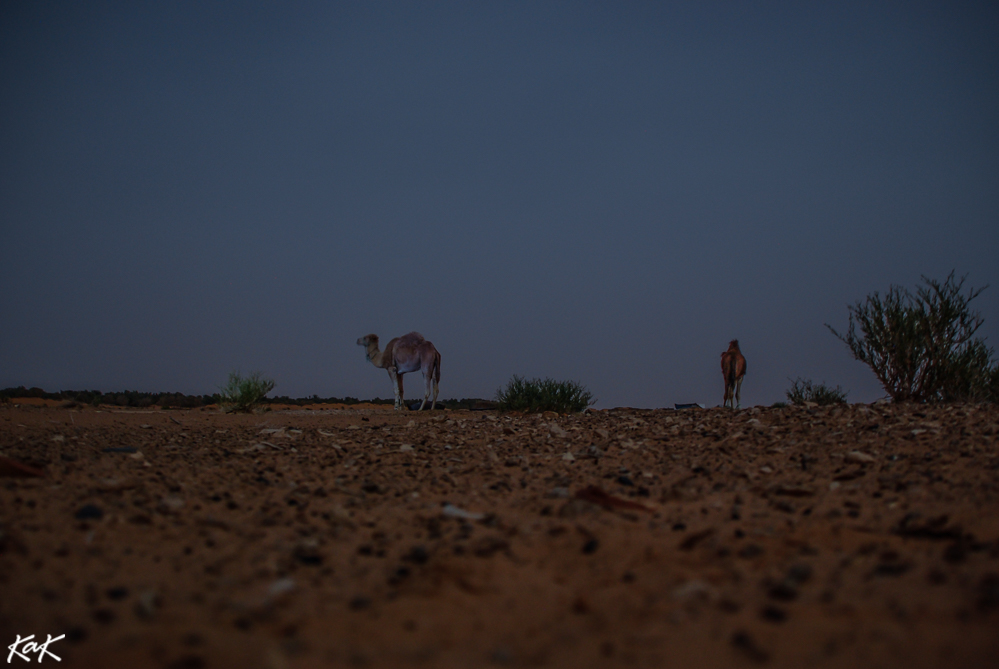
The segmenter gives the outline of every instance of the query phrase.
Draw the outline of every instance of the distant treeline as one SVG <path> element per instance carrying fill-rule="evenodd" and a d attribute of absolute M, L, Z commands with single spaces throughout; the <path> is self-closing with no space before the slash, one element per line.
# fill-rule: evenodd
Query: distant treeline
<path fill-rule="evenodd" d="M 133 391 L 110 392 L 106 393 L 94 390 L 47 392 L 40 388 L 26 388 L 22 386 L 15 388 L 6 388 L 0 391 L 0 398 L 8 399 L 19 398 L 36 398 L 61 401 L 70 401 L 97 406 L 102 405 L 113 405 L 125 407 L 147 407 L 155 405 L 165 408 L 194 408 L 217 403 L 218 395 L 185 395 L 181 393 L 152 393 Z"/>
<path fill-rule="evenodd" d="M 36 398 L 60 401 L 70 401 L 94 406 L 107 405 L 142 408 L 156 406 L 166 409 L 171 408 L 196 408 L 219 403 L 219 395 L 187 395 L 180 393 L 153 393 L 134 391 L 127 391 L 103 393 L 95 390 L 85 391 L 66 390 L 52 393 L 36 387 L 28 388 L 22 387 L 0 389 L 0 398 L 7 400 L 15 398 Z M 284 396 L 263 399 L 265 404 L 284 404 L 298 406 L 314 404 L 341 404 L 350 405 L 362 403 L 393 405 L 395 400 L 377 398 L 366 400 L 350 397 L 339 398 L 333 397 L 324 398 L 314 395 L 306 398 L 292 398 Z M 486 400 L 472 398 L 440 400 L 436 403 L 450 409 L 473 409 L 490 408 L 496 404 Z M 409 403 L 415 398 L 410 398 Z"/>

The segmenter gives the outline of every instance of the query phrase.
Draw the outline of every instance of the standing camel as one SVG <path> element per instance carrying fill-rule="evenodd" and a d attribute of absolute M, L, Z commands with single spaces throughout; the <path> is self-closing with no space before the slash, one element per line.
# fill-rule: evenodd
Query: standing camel
<path fill-rule="evenodd" d="M 389 341 L 384 351 L 378 349 L 379 339 L 377 335 L 371 334 L 358 339 L 357 344 L 366 348 L 366 359 L 377 367 L 386 369 L 392 381 L 395 395 L 395 409 L 399 410 L 403 409 L 403 374 L 420 370 L 425 380 L 425 394 L 419 410 L 423 409 L 432 392 L 431 411 L 435 408 L 439 385 L 441 356 L 432 343 L 415 331 Z"/>
<path fill-rule="evenodd" d="M 738 340 L 731 340 L 728 350 L 721 354 L 721 366 L 725 383 L 724 400 L 723 407 L 740 408 L 741 385 L 746 372 L 746 361 L 739 348 Z"/>

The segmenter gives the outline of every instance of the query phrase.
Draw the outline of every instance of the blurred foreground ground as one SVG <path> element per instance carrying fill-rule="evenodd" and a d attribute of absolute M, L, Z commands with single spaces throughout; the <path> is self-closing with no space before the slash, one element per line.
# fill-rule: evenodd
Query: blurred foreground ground
<path fill-rule="evenodd" d="M 851 406 L 803 409 L 599 411 L 573 416 L 314 408 L 235 417 L 207 410 L 151 411 L 20 406 L 0 406 L 0 454 L 45 472 L 44 478 L 0 476 L 0 648 L 28 635 L 68 635 L 48 648 L 70 667 L 530 666 L 988 667 L 999 655 L 999 412 L 994 406 Z"/>

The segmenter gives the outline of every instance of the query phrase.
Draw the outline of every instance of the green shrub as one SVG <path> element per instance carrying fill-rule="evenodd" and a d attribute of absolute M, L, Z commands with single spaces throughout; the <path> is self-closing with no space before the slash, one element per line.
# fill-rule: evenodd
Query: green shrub
<path fill-rule="evenodd" d="M 916 294 L 894 285 L 883 298 L 876 292 L 849 308 L 849 328 L 844 336 L 827 324 L 831 332 L 846 344 L 855 358 L 871 367 L 887 393 L 895 401 L 996 401 L 999 397 L 999 366 L 993 360 L 993 352 L 983 340 L 974 336 L 984 321 L 978 314 L 969 310 L 969 303 L 985 289 L 970 289 L 967 295 L 960 294 L 966 277 L 955 280 L 953 271 L 943 283 L 922 277 L 924 286 L 917 288 Z"/>
<path fill-rule="evenodd" d="M 264 399 L 264 396 L 274 388 L 275 384 L 273 380 L 263 378 L 259 372 L 255 372 L 244 378 L 237 372 L 231 372 L 227 384 L 220 387 L 219 405 L 223 412 L 249 412 Z"/>
<path fill-rule="evenodd" d="M 497 392 L 496 398 L 499 411 L 512 411 L 535 412 L 552 411 L 560 413 L 568 413 L 581 412 L 594 402 L 591 393 L 580 384 L 570 381 L 557 381 L 547 378 L 543 380 L 537 379 L 527 380 L 515 374 L 506 387 Z"/>
<path fill-rule="evenodd" d="M 820 405 L 845 404 L 847 394 L 839 386 L 832 388 L 827 387 L 824 383 L 815 385 L 809 380 L 798 378 L 792 382 L 791 388 L 786 391 L 788 401 L 794 405 L 801 405 L 808 401 Z"/>

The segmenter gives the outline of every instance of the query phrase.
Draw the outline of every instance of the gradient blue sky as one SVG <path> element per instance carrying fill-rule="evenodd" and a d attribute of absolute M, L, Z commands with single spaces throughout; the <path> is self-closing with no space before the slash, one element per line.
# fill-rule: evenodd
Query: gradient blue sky
<path fill-rule="evenodd" d="M 856 402 L 883 395 L 873 376 L 823 326 L 846 327 L 847 305 L 894 283 L 913 288 L 922 275 L 968 274 L 969 286 L 991 285 L 974 304 L 987 320 L 982 332 L 995 347 L 999 332 L 999 5 L 948 1 L 883 3 L 293 2 L 3 2 L 0 15 L 0 386 L 212 393 L 233 369 L 262 371 L 277 380 L 276 395 L 391 397 L 388 375 L 365 362 L 356 337 L 421 331 L 442 351 L 442 397 L 489 397 L 514 374 L 577 380 L 590 387 L 602 407 L 721 403 L 720 353 L 737 337 L 749 362 L 742 404 L 772 404 L 798 375 L 845 387 Z M 420 396 L 422 379 L 407 375 L 407 396 Z"/>

